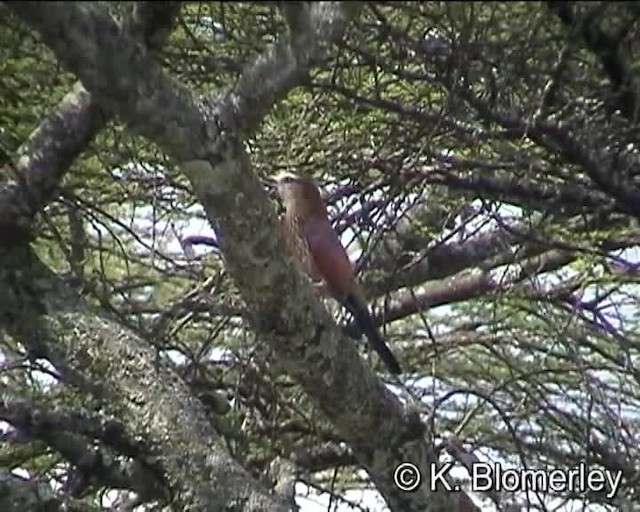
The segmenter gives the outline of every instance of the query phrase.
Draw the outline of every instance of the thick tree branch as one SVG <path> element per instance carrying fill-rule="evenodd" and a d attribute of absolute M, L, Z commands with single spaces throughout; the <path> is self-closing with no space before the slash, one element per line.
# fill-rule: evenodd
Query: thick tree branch
<path fill-rule="evenodd" d="M 20 400 L 7 400 L 0 398 L 0 418 L 12 425 L 16 432 L 14 437 L 39 439 L 58 452 L 78 470 L 82 477 L 84 487 L 90 484 L 110 487 L 116 489 L 128 489 L 134 491 L 145 501 L 152 499 L 163 499 L 164 490 L 156 475 L 145 467 L 145 462 L 139 446 L 134 447 L 128 439 L 121 439 L 123 432 L 120 424 L 97 421 L 87 415 L 60 411 L 51 411 L 41 406 L 36 407 Z M 93 447 L 93 439 L 100 439 L 121 455 L 134 458 L 133 464 L 125 459 L 108 454 L 105 450 Z M 134 460 L 140 455 L 140 460 Z M 78 495 L 68 489 L 73 495 Z"/>
<path fill-rule="evenodd" d="M 341 34 L 346 24 L 359 10 L 359 3 L 315 3 L 310 11 L 312 31 L 305 37 L 299 38 L 293 48 L 284 42 L 274 46 L 261 58 L 244 72 L 236 88 L 228 94 L 222 102 L 204 106 L 192 97 L 188 89 L 165 75 L 159 63 L 148 55 L 128 34 L 122 32 L 114 20 L 100 13 L 95 5 L 60 2 L 54 5 L 47 2 L 32 3 L 30 9 L 17 2 L 6 2 L 19 16 L 39 30 L 45 43 L 55 51 L 59 59 L 80 78 L 82 82 L 93 94 L 97 94 L 108 108 L 119 115 L 140 133 L 159 143 L 180 160 L 187 160 L 194 156 L 184 149 L 198 146 L 204 152 L 209 137 L 216 139 L 221 132 L 242 132 L 251 129 L 273 104 L 304 78 L 310 67 L 327 49 L 327 44 Z M 190 127 L 201 124 L 201 110 L 210 111 L 210 120 L 200 127 L 197 139 L 192 141 L 187 135 Z M 134 119 L 131 115 L 131 109 L 137 113 Z"/>
<path fill-rule="evenodd" d="M 110 396 L 107 407 L 126 426 L 128 436 L 142 438 L 149 457 L 157 460 L 154 471 L 167 486 L 174 500 L 186 509 L 218 510 L 238 501 L 244 503 L 246 511 L 285 510 L 290 509 L 251 478 L 227 452 L 203 411 L 202 406 L 179 376 L 166 364 L 158 361 L 148 345 L 114 321 L 89 307 L 66 287 L 65 283 L 53 274 L 27 249 L 15 249 L 10 252 L 0 252 L 0 290 L 8 300 L 0 302 L 0 320 L 7 332 L 32 350 L 40 350 L 44 347 L 55 347 L 55 354 L 43 353 L 56 365 L 62 360 L 93 384 L 92 393 L 96 396 Z"/>
<path fill-rule="evenodd" d="M 536 226 L 531 223 L 513 222 L 486 232 L 482 232 L 470 237 L 462 243 L 452 241 L 428 248 L 426 239 L 420 252 L 414 251 L 412 260 L 403 263 L 402 269 L 397 268 L 399 255 L 403 253 L 403 249 L 399 249 L 388 255 L 376 254 L 376 269 L 382 269 L 381 276 L 365 277 L 366 288 L 372 296 L 380 296 L 397 290 L 404 287 L 413 287 L 421 285 L 428 281 L 448 278 L 469 268 L 479 267 L 491 263 L 491 267 L 512 263 L 519 259 L 540 254 L 549 249 L 548 244 L 536 243 L 543 237 Z M 396 237 L 401 247 L 405 247 L 402 228 Z M 406 241 L 413 245 L 416 240 Z M 379 249 L 379 254 L 384 251 Z"/>
<path fill-rule="evenodd" d="M 532 276 L 560 269 L 579 257 L 579 252 L 557 249 L 544 251 L 543 246 L 539 245 L 526 253 L 528 257 L 518 262 L 521 268 L 517 273 L 512 274 L 508 277 L 493 277 L 490 269 L 480 267 L 473 270 L 462 270 L 457 274 L 442 280 L 424 283 L 424 290 L 417 292 L 410 290 L 402 290 L 390 296 L 388 306 L 383 315 L 379 315 L 374 319 L 377 325 L 388 323 L 402 319 L 421 311 L 447 304 L 464 301 L 494 293 L 508 290 L 514 285 L 519 283 Z M 626 240 L 628 241 L 611 242 L 607 248 L 610 251 L 637 245 L 637 240 Z M 358 331 L 355 325 L 349 324 L 346 328 L 347 332 L 353 335 Z M 499 261 L 497 266 L 508 262 Z"/>
<path fill-rule="evenodd" d="M 243 123 L 241 114 L 246 109 L 262 112 L 268 102 L 277 100 L 296 82 L 289 79 L 326 51 L 326 42 L 304 50 L 296 58 L 297 66 L 274 71 L 285 77 L 276 88 L 268 82 L 264 93 L 228 97 L 222 112 L 231 116 L 228 106 L 235 106 L 232 118 L 221 114 L 216 105 L 201 108 L 186 88 L 169 79 L 157 63 L 147 58 L 126 34 L 120 34 L 117 25 L 93 6 L 65 3 L 31 3 L 27 8 L 21 3 L 10 2 L 11 7 L 38 31 L 63 64 L 78 75 L 88 89 L 97 95 L 135 129 L 159 145 L 182 164 L 182 169 L 192 183 L 214 229 L 230 273 L 234 278 L 242 296 L 253 312 L 252 323 L 269 342 L 284 370 L 298 381 L 333 423 L 337 431 L 352 447 L 360 464 L 367 469 L 374 483 L 394 510 L 452 510 L 456 501 L 460 510 L 475 510 L 465 494 L 448 492 L 442 488 L 432 494 L 427 484 L 413 494 L 401 493 L 394 484 L 391 469 L 401 462 L 412 461 L 428 475 L 428 468 L 434 457 L 426 446 L 423 428 L 415 415 L 404 416 L 400 403 L 364 365 L 351 344 L 339 343 L 340 335 L 334 323 L 296 271 L 292 262 L 283 258 L 287 251 L 279 231 L 274 210 L 267 203 L 266 196 L 253 172 L 237 130 L 251 125 L 258 119 L 249 113 Z M 321 19 L 315 24 L 318 32 L 333 24 Z M 122 361 L 134 355 L 125 351 L 112 360 Z M 321 12 L 334 12 L 328 6 L 316 8 Z M 158 395 L 170 394 L 169 389 L 161 389 Z M 175 487 L 181 488 L 186 482 L 178 480 Z M 181 439 L 188 447 L 192 446 L 186 437 Z M 174 465 L 169 473 L 180 472 Z M 341 22 L 337 35 L 345 28 Z M 129 378 L 116 372 L 117 378 Z"/>
<path fill-rule="evenodd" d="M 32 219 L 54 196 L 60 182 L 77 156 L 85 149 L 87 145 L 104 126 L 110 117 L 79 81 L 51 114 L 46 117 L 18 151 L 19 157 L 14 171 L 9 175 L 11 179 L 0 189 L 0 240 L 10 243 L 28 237 Z M 137 2 L 130 17 L 125 24 L 125 29 L 147 44 L 148 50 L 157 50 L 166 38 L 179 11 L 180 2 Z"/>
<path fill-rule="evenodd" d="M 293 88 L 299 85 L 308 78 L 309 70 L 327 53 L 329 45 L 341 38 L 349 21 L 363 8 L 361 2 L 298 2 L 295 7 L 289 6 L 285 8 L 287 20 L 291 23 L 291 37 L 273 46 L 249 68 L 245 69 L 235 89 L 225 99 L 220 107 L 220 115 L 223 123 L 241 132 L 249 132 L 260 122 L 271 106 L 281 99 Z M 295 17 L 291 14 L 295 9 Z"/>
<path fill-rule="evenodd" d="M 55 112 L 46 117 L 19 151 L 20 156 L 14 171 L 9 173 L 10 180 L 0 191 L 0 238 L 8 238 L 8 234 L 14 232 L 17 237 L 23 231 L 26 238 L 33 218 L 54 195 L 60 181 L 77 155 L 105 124 L 105 119 L 99 108 L 79 82 L 74 88 L 62 101 Z"/>

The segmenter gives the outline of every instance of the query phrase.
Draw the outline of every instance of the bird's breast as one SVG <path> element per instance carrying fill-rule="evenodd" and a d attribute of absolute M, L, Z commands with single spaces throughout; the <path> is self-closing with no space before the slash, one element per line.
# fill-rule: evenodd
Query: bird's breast
<path fill-rule="evenodd" d="M 283 218 L 283 226 L 288 247 L 300 269 L 310 277 L 314 281 L 321 281 L 321 276 L 315 263 L 309 242 L 305 234 L 305 227 L 303 222 L 295 216 L 290 215 Z"/>

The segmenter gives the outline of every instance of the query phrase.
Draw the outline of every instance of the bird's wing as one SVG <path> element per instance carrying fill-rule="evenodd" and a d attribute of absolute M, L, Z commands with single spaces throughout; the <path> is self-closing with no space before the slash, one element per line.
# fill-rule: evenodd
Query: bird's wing
<path fill-rule="evenodd" d="M 331 294 L 337 299 L 341 301 L 354 291 L 354 270 L 346 252 L 333 228 L 327 223 L 316 223 L 305 226 L 304 235 L 316 267 L 326 284 Z"/>

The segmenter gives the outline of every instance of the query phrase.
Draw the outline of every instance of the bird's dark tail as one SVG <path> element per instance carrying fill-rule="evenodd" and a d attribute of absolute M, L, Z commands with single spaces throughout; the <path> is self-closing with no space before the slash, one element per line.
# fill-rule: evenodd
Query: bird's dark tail
<path fill-rule="evenodd" d="M 378 329 L 375 325 L 366 305 L 355 295 L 349 295 L 344 302 L 345 307 L 353 314 L 355 321 L 366 337 L 372 347 L 377 353 L 388 369 L 393 374 L 401 374 L 401 369 L 399 363 L 383 339 Z"/>

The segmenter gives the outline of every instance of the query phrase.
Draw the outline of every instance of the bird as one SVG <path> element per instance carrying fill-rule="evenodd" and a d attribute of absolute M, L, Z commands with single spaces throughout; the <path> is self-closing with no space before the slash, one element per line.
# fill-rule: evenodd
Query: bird
<path fill-rule="evenodd" d="M 331 296 L 352 314 L 358 326 L 389 371 L 396 375 L 401 373 L 401 368 L 396 358 L 386 344 L 373 320 L 356 280 L 354 268 L 337 234 L 331 225 L 325 203 L 313 179 L 285 171 L 272 177 L 284 207 L 284 214 L 281 222 L 286 243 L 297 265 L 314 283 L 314 287 Z"/>

